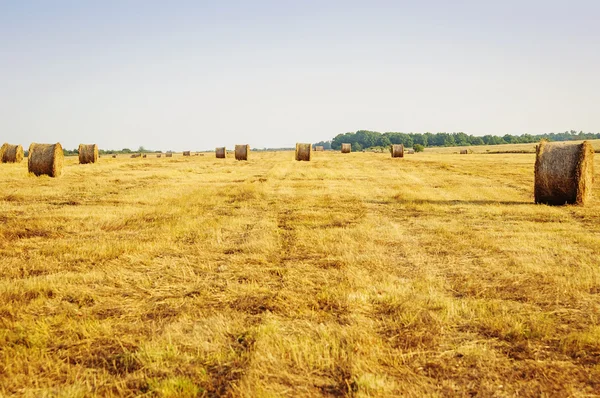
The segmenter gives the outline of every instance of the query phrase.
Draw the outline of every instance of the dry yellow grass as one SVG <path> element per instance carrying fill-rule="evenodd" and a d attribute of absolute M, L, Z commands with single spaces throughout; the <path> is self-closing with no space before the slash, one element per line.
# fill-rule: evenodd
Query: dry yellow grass
<path fill-rule="evenodd" d="M 293 152 L 256 153 L 248 163 L 209 157 L 174 158 L 161 162 L 123 158 L 104 160 L 85 168 L 77 167 L 77 158 L 66 158 L 62 179 L 30 178 L 23 164 L 2 165 L 0 184 L 0 395 L 36 396 L 233 396 L 256 397 L 291 396 L 591 396 L 600 394 L 600 192 L 594 188 L 595 199 L 587 207 L 533 205 L 533 154 L 452 156 L 432 153 L 414 154 L 400 162 L 383 153 L 322 153 L 312 162 L 295 162 Z"/>
<path fill-rule="evenodd" d="M 535 153 L 537 143 L 529 143 L 527 144 L 515 144 L 493 145 L 471 146 L 463 147 L 465 146 L 449 147 L 431 147 L 425 148 L 425 153 L 452 154 L 459 154 L 461 150 L 466 149 L 473 152 L 482 154 L 489 153 L 493 154 L 498 153 L 512 152 L 517 153 L 525 152 L 528 153 Z M 596 151 L 600 151 L 600 140 L 586 140 L 591 143 Z M 580 144 L 584 141 L 569 141 L 566 143 L 575 144 Z"/>

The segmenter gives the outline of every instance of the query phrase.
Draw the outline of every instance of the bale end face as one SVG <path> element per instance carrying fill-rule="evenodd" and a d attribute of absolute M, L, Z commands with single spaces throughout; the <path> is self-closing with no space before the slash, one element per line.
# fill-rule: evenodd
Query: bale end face
<path fill-rule="evenodd" d="M 248 159 L 248 154 L 250 150 L 250 149 L 249 145 L 236 145 L 235 148 L 235 159 L 239 161 L 247 161 Z"/>
<path fill-rule="evenodd" d="M 64 155 L 62 147 L 60 143 L 54 144 L 42 144 L 32 143 L 29 148 L 28 165 L 28 171 L 36 176 L 47 175 L 51 177 L 58 177 L 62 174 L 62 170 L 64 161 Z"/>
<path fill-rule="evenodd" d="M 311 159 L 311 154 L 312 144 L 301 143 L 297 143 L 296 146 L 295 157 L 296 161 L 310 161 Z"/>
<path fill-rule="evenodd" d="M 593 163 L 594 151 L 592 145 L 587 141 L 580 144 L 569 144 L 553 143 L 543 140 L 536 148 L 535 179 L 534 193 L 535 203 L 551 205 L 577 204 L 583 205 L 590 199 L 593 181 Z"/>
<path fill-rule="evenodd" d="M 20 163 L 24 158 L 24 151 L 22 145 L 12 145 L 5 142 L 0 149 L 0 161 L 3 163 Z"/>

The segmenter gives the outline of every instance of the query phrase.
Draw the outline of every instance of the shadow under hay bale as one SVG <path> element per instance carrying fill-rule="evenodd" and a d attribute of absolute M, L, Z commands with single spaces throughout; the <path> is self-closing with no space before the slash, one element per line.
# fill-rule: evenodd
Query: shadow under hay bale
<path fill-rule="evenodd" d="M 12 145 L 5 142 L 0 149 L 0 158 L 2 163 L 19 163 L 23 160 L 24 156 L 24 151 L 22 145 Z"/>
<path fill-rule="evenodd" d="M 191 156 L 191 152 L 189 151 L 184 151 L 183 153 L 183 157 L 184 156 L 188 157 Z"/>
<path fill-rule="evenodd" d="M 341 149 L 341 153 L 351 153 L 351 144 L 349 143 L 342 143 Z"/>
<path fill-rule="evenodd" d="M 593 178 L 593 164 L 594 150 L 591 144 L 586 141 L 580 144 L 551 143 L 543 139 L 536 149 L 535 176 L 535 185 L 534 189 L 535 203 L 554 205 L 575 204 L 584 205 L 591 197 Z"/>
<path fill-rule="evenodd" d="M 36 176 L 47 175 L 51 177 L 58 177 L 61 175 L 64 161 L 64 155 L 62 147 L 60 143 L 52 144 L 42 144 L 32 143 L 29 148 L 28 157 L 28 171 Z"/>
<path fill-rule="evenodd" d="M 248 145 L 235 145 L 235 159 L 239 161 L 245 160 L 244 161 L 248 160 L 248 154 L 250 150 L 250 146 Z"/>
<path fill-rule="evenodd" d="M 311 159 L 311 154 L 312 144 L 302 143 L 297 143 L 296 145 L 295 158 L 296 161 L 310 161 Z"/>
<path fill-rule="evenodd" d="M 98 146 L 95 144 L 80 144 L 78 149 L 79 159 L 79 163 L 82 164 L 96 163 L 99 157 L 98 150 Z"/>
<path fill-rule="evenodd" d="M 392 144 L 390 148 L 392 158 L 403 158 L 404 156 L 404 145 L 402 144 Z"/>
<path fill-rule="evenodd" d="M 227 152 L 225 147 L 218 147 L 220 148 L 216 148 L 215 152 L 216 154 L 216 158 L 226 158 L 226 156 Z"/>

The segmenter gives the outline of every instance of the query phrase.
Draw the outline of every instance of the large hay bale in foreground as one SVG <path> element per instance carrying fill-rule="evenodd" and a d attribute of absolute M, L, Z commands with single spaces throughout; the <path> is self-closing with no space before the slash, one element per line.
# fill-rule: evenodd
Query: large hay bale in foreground
<path fill-rule="evenodd" d="M 64 156 L 63 149 L 60 143 L 52 144 L 42 144 L 32 143 L 29 148 L 28 159 L 28 171 L 36 176 L 47 175 L 51 177 L 58 177 L 61 175 L 64 161 Z"/>
<path fill-rule="evenodd" d="M 0 149 L 0 158 L 2 163 L 19 163 L 23 160 L 24 156 L 24 151 L 22 145 L 12 145 L 5 142 Z"/>
<path fill-rule="evenodd" d="M 404 145 L 402 144 L 394 144 L 390 147 L 392 159 L 393 158 L 403 158 L 404 156 Z"/>
<path fill-rule="evenodd" d="M 250 146 L 248 145 L 235 145 L 235 159 L 240 161 L 243 160 L 245 161 L 248 160 L 248 154 L 250 150 Z"/>
<path fill-rule="evenodd" d="M 315 146 L 314 149 L 316 151 L 324 151 L 324 146 Z"/>
<path fill-rule="evenodd" d="M 351 144 L 349 143 L 342 143 L 341 149 L 341 153 L 351 153 Z"/>
<path fill-rule="evenodd" d="M 79 157 L 79 163 L 82 164 L 97 163 L 99 155 L 98 152 L 98 146 L 95 144 L 80 144 L 78 149 Z"/>
<path fill-rule="evenodd" d="M 462 149 L 461 151 L 460 149 L 460 154 L 467 154 L 469 153 L 467 149 Z"/>
<path fill-rule="evenodd" d="M 594 150 L 591 144 L 586 141 L 581 144 L 570 144 L 552 143 L 542 140 L 536 149 L 535 178 L 535 185 L 534 189 L 535 203 L 541 203 L 551 205 L 578 204 L 584 205 L 591 195 L 593 180 L 593 164 Z"/>
<path fill-rule="evenodd" d="M 184 151 L 183 154 L 183 156 L 191 156 L 191 152 L 189 151 Z"/>
<path fill-rule="evenodd" d="M 216 148 L 215 152 L 216 154 L 216 158 L 226 158 L 226 156 L 227 152 L 225 147 L 218 147 L 220 148 Z"/>
<path fill-rule="evenodd" d="M 295 158 L 296 161 L 310 161 L 311 159 L 311 154 L 312 144 L 302 143 L 297 143 L 296 145 Z"/>

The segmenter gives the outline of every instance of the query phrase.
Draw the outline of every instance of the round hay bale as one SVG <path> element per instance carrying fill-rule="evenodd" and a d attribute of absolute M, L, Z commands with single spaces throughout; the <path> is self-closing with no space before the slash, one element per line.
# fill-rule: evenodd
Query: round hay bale
<path fill-rule="evenodd" d="M 2 163 L 19 163 L 23 160 L 24 156 L 24 151 L 22 145 L 12 145 L 5 142 L 0 149 L 0 158 Z"/>
<path fill-rule="evenodd" d="M 324 146 L 315 146 L 314 149 L 316 151 L 324 151 Z"/>
<path fill-rule="evenodd" d="M 341 153 L 351 153 L 351 144 L 349 143 L 342 143 L 341 149 Z"/>
<path fill-rule="evenodd" d="M 36 176 L 47 175 L 51 177 L 58 177 L 61 175 L 64 161 L 64 156 L 63 149 L 60 143 L 52 144 L 42 144 L 32 143 L 29 148 L 28 161 L 28 171 Z"/>
<path fill-rule="evenodd" d="M 118 155 L 114 154 L 113 153 L 112 158 L 117 158 L 117 156 Z"/>
<path fill-rule="evenodd" d="M 220 148 L 216 148 L 215 152 L 216 154 L 216 158 L 226 158 L 226 156 L 227 152 L 225 147 L 218 147 Z"/>
<path fill-rule="evenodd" d="M 404 156 L 404 148 L 403 144 L 394 144 L 390 147 L 392 159 L 393 158 L 403 158 Z"/>
<path fill-rule="evenodd" d="M 553 205 L 576 204 L 584 205 L 591 198 L 593 179 L 593 164 L 594 150 L 591 144 L 586 141 L 580 144 L 551 143 L 543 139 L 536 149 L 535 176 L 535 185 L 534 189 L 535 203 Z"/>
<path fill-rule="evenodd" d="M 147 154 L 143 154 L 142 156 L 143 158 L 147 158 Z"/>
<path fill-rule="evenodd" d="M 312 146 L 311 144 L 303 143 L 297 143 L 296 145 L 295 158 L 296 161 L 310 161 L 311 159 L 311 152 Z"/>
<path fill-rule="evenodd" d="M 460 149 L 460 154 L 467 154 L 469 153 L 467 149 L 462 149 L 461 151 Z"/>
<path fill-rule="evenodd" d="M 98 146 L 95 144 L 80 144 L 78 149 L 79 157 L 79 163 L 82 164 L 97 163 L 99 155 L 98 152 Z"/>
<path fill-rule="evenodd" d="M 166 153 L 165 157 L 169 158 L 173 157 L 173 154 L 171 153 Z"/>
<path fill-rule="evenodd" d="M 156 156 L 157 158 L 161 158 L 162 154 L 157 154 Z"/>
<path fill-rule="evenodd" d="M 235 145 L 235 159 L 239 161 L 243 160 L 246 161 L 248 160 L 248 154 L 250 150 L 250 146 L 248 145 Z"/>
<path fill-rule="evenodd" d="M 415 150 L 413 149 L 407 149 L 406 153 L 409 154 L 415 154 Z"/>
<path fill-rule="evenodd" d="M 189 151 L 184 151 L 183 154 L 183 156 L 191 156 L 191 152 Z"/>

